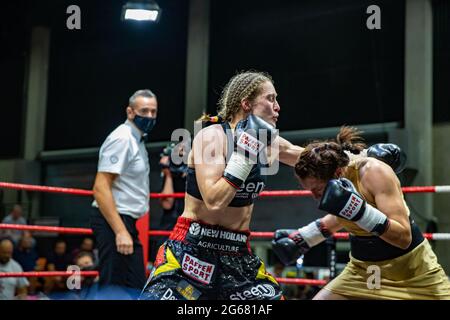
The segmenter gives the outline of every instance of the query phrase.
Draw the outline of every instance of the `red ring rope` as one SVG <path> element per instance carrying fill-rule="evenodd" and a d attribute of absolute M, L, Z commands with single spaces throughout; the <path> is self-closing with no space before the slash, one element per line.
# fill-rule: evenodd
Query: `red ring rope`
<path fill-rule="evenodd" d="M 62 271 L 41 271 L 39 272 L 0 272 L 0 278 L 5 278 L 12 277 L 10 278 L 25 277 L 55 277 L 59 276 L 62 277 L 69 277 L 75 275 L 83 276 L 88 277 L 95 277 L 99 276 L 99 271 L 82 271 L 78 272 Z M 320 286 L 324 285 L 328 282 L 324 280 L 309 279 L 291 278 L 274 278 L 280 283 L 288 284 L 305 285 L 309 285 Z"/>
<path fill-rule="evenodd" d="M 0 229 L 23 230 L 32 231 L 49 232 L 65 234 L 92 235 L 92 229 L 86 228 L 71 228 L 65 227 L 43 226 L 24 225 L 10 224 L 0 224 Z M 450 233 L 424 233 L 423 236 L 428 239 L 435 240 L 450 240 Z M 258 238 L 273 238 L 273 232 L 251 232 L 251 237 Z M 148 233 L 149 236 L 169 236 L 172 231 L 160 230 L 149 230 Z M 336 240 L 343 239 L 349 239 L 349 233 L 334 233 L 333 236 Z"/>
<path fill-rule="evenodd" d="M 75 195 L 92 196 L 93 194 L 92 190 L 77 189 L 73 188 L 53 187 L 24 184 L 0 182 L 0 188 L 13 189 L 18 190 L 31 191 L 53 193 L 59 193 Z M 450 192 L 450 186 L 411 186 L 409 187 L 402 187 L 402 191 L 405 193 L 441 193 Z M 270 191 L 264 191 L 260 193 L 260 197 L 283 197 L 310 196 L 312 192 L 304 190 L 274 190 Z M 155 193 L 150 193 L 150 198 L 154 199 L 157 198 L 183 198 L 186 193 L 173 193 L 169 194 Z"/>

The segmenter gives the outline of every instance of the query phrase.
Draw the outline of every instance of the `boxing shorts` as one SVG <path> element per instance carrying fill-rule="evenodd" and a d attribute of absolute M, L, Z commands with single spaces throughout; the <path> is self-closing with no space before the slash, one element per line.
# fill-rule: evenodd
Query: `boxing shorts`
<path fill-rule="evenodd" d="M 252 254 L 249 244 L 250 231 L 235 231 L 226 229 L 220 226 L 207 224 L 200 221 L 179 217 L 175 226 L 168 240 L 159 248 L 152 272 L 141 294 L 140 300 L 195 300 L 199 299 L 216 300 L 278 300 L 283 298 L 279 285 L 272 275 L 267 272 L 264 264 L 256 255 Z"/>

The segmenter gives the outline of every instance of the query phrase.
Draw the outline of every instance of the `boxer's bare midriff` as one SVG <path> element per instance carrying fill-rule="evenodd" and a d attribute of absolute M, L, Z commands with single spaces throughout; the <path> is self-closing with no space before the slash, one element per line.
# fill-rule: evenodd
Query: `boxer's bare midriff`
<path fill-rule="evenodd" d="M 227 207 L 223 209 L 215 211 L 212 211 L 208 209 L 203 201 L 186 194 L 185 199 L 185 209 L 182 215 L 183 217 L 195 220 L 200 220 L 206 223 L 214 225 L 219 225 L 225 228 L 235 230 L 248 230 L 253 209 L 253 204 L 245 207 Z"/>

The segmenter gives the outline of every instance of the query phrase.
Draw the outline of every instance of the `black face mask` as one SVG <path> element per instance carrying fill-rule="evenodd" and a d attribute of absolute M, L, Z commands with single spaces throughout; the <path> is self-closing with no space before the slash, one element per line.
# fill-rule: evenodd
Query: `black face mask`
<path fill-rule="evenodd" d="M 133 120 L 133 121 L 138 128 L 145 134 L 147 134 L 152 130 L 156 123 L 156 118 L 143 117 L 136 114 Z"/>

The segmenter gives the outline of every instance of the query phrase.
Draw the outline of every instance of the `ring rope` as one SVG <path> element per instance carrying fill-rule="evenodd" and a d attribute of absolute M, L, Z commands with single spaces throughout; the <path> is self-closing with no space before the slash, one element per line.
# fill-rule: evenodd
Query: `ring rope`
<path fill-rule="evenodd" d="M 7 278 L 30 277 L 69 277 L 75 275 L 89 277 L 96 277 L 100 275 L 98 271 L 43 271 L 35 272 L 31 271 L 32 272 L 0 272 L 0 278 Z M 301 285 L 306 285 L 323 286 L 328 282 L 325 280 L 310 279 L 294 278 L 275 278 L 279 283 Z"/>
<path fill-rule="evenodd" d="M 0 224 L 0 229 L 20 230 L 45 232 L 65 234 L 88 235 L 93 235 L 92 229 L 86 228 L 73 228 L 65 227 L 45 226 L 29 225 L 7 224 Z M 450 240 L 450 233 L 423 233 L 424 237 L 431 240 Z M 251 232 L 250 236 L 254 238 L 273 238 L 274 232 Z M 148 233 L 149 236 L 169 236 L 172 231 L 162 230 L 149 230 Z M 338 240 L 342 239 L 344 240 L 349 238 L 349 233 L 334 233 L 333 237 Z"/>
<path fill-rule="evenodd" d="M 36 185 L 12 183 L 4 182 L 0 182 L 0 188 L 28 191 L 55 193 L 59 193 L 86 196 L 93 196 L 93 191 L 91 190 L 59 187 L 53 187 Z M 411 186 L 407 187 L 402 187 L 402 191 L 405 193 L 450 193 L 450 186 Z M 288 197 L 307 196 L 311 196 L 311 192 L 306 190 L 272 190 L 270 191 L 263 191 L 260 193 L 260 197 Z M 150 193 L 149 197 L 153 199 L 160 198 L 184 198 L 185 194 L 186 193 L 181 192 L 177 193 L 164 194 L 160 193 Z"/>

